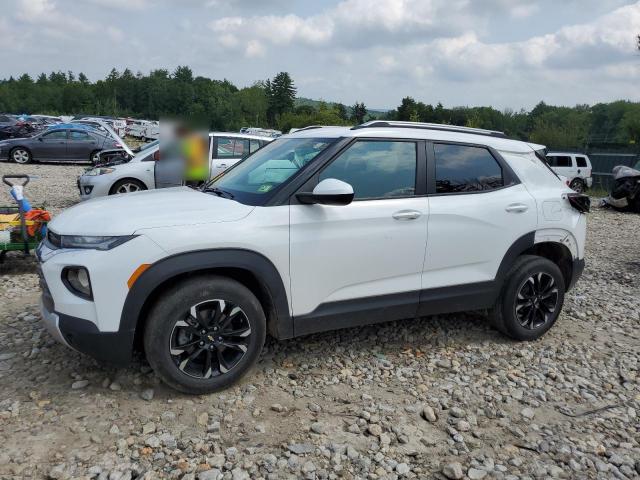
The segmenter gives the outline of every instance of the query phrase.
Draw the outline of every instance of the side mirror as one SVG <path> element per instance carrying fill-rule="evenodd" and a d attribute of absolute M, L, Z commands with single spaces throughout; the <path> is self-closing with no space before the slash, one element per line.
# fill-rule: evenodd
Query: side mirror
<path fill-rule="evenodd" d="M 347 183 L 337 179 L 330 178 L 320 181 L 312 192 L 301 192 L 296 195 L 297 199 L 304 204 L 316 204 L 340 206 L 347 205 L 353 201 L 354 195 L 353 187 Z"/>

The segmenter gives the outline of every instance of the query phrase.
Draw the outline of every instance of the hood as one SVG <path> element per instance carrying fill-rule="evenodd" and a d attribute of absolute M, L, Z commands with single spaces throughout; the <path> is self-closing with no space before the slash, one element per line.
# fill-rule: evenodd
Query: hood
<path fill-rule="evenodd" d="M 98 236 L 121 235 L 130 235 L 141 229 L 175 226 L 237 221 L 247 216 L 255 208 L 211 194 L 200 192 L 187 187 L 152 190 L 98 198 L 73 206 L 49 222 L 49 228 L 56 233 L 64 235 L 93 235 Z"/>

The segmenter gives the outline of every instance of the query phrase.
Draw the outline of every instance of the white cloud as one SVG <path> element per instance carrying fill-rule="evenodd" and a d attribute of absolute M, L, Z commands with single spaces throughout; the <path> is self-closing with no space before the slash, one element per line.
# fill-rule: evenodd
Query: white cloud
<path fill-rule="evenodd" d="M 17 18 L 23 22 L 40 26 L 44 34 L 57 38 L 67 38 L 73 34 L 91 32 L 95 27 L 92 21 L 83 21 L 70 14 L 61 12 L 53 0 L 20 0 L 18 6 Z"/>
<path fill-rule="evenodd" d="M 153 6 L 148 0 L 88 0 L 89 2 L 104 8 L 113 9 L 130 10 L 128 11 L 142 10 Z"/>
<path fill-rule="evenodd" d="M 264 56 L 265 52 L 264 46 L 260 42 L 253 40 L 248 43 L 245 51 L 245 55 L 249 58 L 260 57 Z"/>

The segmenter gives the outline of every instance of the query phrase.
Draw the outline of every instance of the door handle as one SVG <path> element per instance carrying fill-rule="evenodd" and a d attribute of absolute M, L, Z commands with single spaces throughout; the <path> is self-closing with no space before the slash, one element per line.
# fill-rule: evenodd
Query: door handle
<path fill-rule="evenodd" d="M 523 204 L 519 204 L 515 203 L 517 204 L 512 204 L 506 207 L 505 210 L 510 213 L 523 213 L 527 211 L 529 207 L 527 205 Z"/>
<path fill-rule="evenodd" d="M 395 219 L 398 220 L 413 220 L 418 218 L 422 215 L 419 211 L 411 210 L 404 210 L 396 212 L 391 216 Z"/>

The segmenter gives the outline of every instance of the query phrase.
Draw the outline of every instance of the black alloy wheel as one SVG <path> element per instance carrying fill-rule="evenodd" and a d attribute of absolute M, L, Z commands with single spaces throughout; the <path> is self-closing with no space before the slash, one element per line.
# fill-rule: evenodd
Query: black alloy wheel
<path fill-rule="evenodd" d="M 527 329 L 532 330 L 539 328 L 546 324 L 554 315 L 558 304 L 559 294 L 558 288 L 553 277 L 546 273 L 540 272 L 527 278 L 521 286 L 518 293 L 515 306 L 515 315 L 521 326 Z"/>
<path fill-rule="evenodd" d="M 219 299 L 212 299 L 193 305 L 183 318 L 177 320 L 170 337 L 170 353 L 173 361 L 178 369 L 185 374 L 195 378 L 206 379 L 225 374 L 237 366 L 247 352 L 252 331 L 249 321 L 243 310 L 232 302 Z"/>

